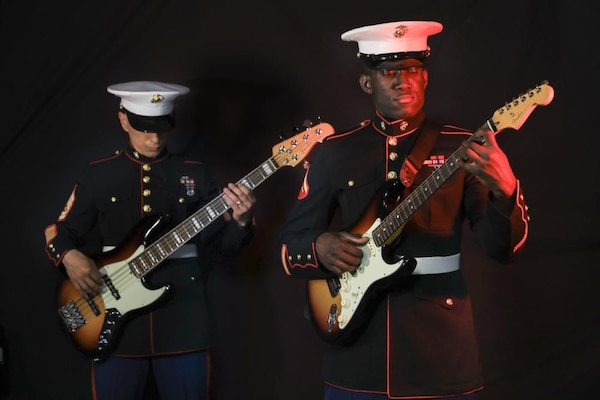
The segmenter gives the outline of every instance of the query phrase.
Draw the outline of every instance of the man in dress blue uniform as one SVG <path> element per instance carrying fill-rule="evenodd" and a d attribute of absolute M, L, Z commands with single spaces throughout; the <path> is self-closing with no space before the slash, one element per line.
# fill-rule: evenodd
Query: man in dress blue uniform
<path fill-rule="evenodd" d="M 152 372 L 162 400 L 206 399 L 208 395 L 209 349 L 210 343 L 205 285 L 207 272 L 224 256 L 236 256 L 253 236 L 254 222 L 252 212 L 256 198 L 248 187 L 230 183 L 220 191 L 207 166 L 200 160 L 188 156 L 172 154 L 167 150 L 168 136 L 175 126 L 174 101 L 189 91 L 187 87 L 175 84 L 151 81 L 134 81 L 109 86 L 107 91 L 121 98 L 117 116 L 121 127 L 128 135 L 130 145 L 104 158 L 92 161 L 84 167 L 58 220 L 46 228 L 46 252 L 55 265 L 65 272 L 70 286 L 80 299 L 72 302 L 82 310 L 88 310 L 87 303 L 108 309 L 99 315 L 108 322 L 113 316 L 113 305 L 117 312 L 129 311 L 124 318 L 117 318 L 119 329 L 110 339 L 112 345 L 94 353 L 92 384 L 94 400 L 143 399 L 147 380 Z M 144 234 L 151 233 L 150 243 L 170 228 L 175 229 L 151 254 L 135 268 L 118 262 L 131 260 L 131 243 L 145 243 Z M 147 301 L 149 292 L 132 273 L 145 268 L 164 255 L 169 255 L 145 280 L 149 287 L 168 288 L 164 296 L 149 307 L 142 307 Z M 114 253 L 111 264 L 104 268 L 96 263 L 103 255 Z M 207 204 L 206 219 L 195 213 Z M 81 310 L 89 325 L 94 316 Z M 145 229 L 158 221 L 163 229 Z M 210 202 L 220 196 L 220 210 Z"/>
<path fill-rule="evenodd" d="M 342 40 L 357 42 L 364 69 L 358 80 L 362 90 L 373 98 L 374 109 L 370 117 L 353 128 L 328 137 L 313 153 L 296 203 L 282 229 L 279 245 L 284 272 L 293 277 L 308 279 L 310 315 L 319 331 L 327 341 L 322 372 L 326 385 L 325 400 L 440 399 L 474 399 L 483 386 L 480 362 L 470 300 L 460 267 L 463 221 L 468 220 L 478 242 L 492 259 L 505 263 L 512 260 L 526 242 L 529 221 L 519 181 L 490 129 L 482 128 L 475 133 L 476 140 L 467 140 L 472 132 L 430 120 L 423 111 L 428 77 L 426 62 L 430 52 L 428 37 L 442 31 L 442 24 L 432 21 L 400 21 L 362 27 L 343 33 Z M 378 226 L 376 219 L 416 189 L 436 168 L 459 165 L 437 191 L 422 204 L 405 224 L 393 227 L 396 231 L 382 247 L 386 253 L 372 255 L 379 236 L 369 231 Z M 339 327 L 348 320 L 347 310 L 353 310 L 357 297 L 342 297 L 347 293 L 360 296 L 371 308 L 361 315 L 356 307 L 353 319 L 356 324 Z M 457 160 L 449 158 L 460 147 L 465 155 Z M 385 274 L 394 271 L 390 265 L 401 266 L 393 279 Z M 319 314 L 321 303 L 325 304 L 323 318 Z"/>

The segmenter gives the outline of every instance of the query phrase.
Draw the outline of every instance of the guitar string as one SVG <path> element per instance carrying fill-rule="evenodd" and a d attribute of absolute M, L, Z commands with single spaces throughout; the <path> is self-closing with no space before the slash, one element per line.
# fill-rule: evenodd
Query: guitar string
<path fill-rule="evenodd" d="M 458 168 L 455 161 L 464 155 L 464 149 L 459 148 L 450 156 L 451 164 L 444 163 L 438 170 L 432 174 L 413 192 L 407 197 L 406 202 L 402 202 L 397 209 L 390 213 L 374 231 L 377 246 L 383 245 L 416 211 Z M 529 115 L 538 104 L 547 105 L 553 99 L 553 91 L 546 80 L 542 83 L 520 94 L 495 111 L 493 116 L 484 123 L 481 127 L 487 127 L 496 134 L 509 127 L 517 129 L 526 121 Z M 501 122 L 493 122 L 495 116 L 501 120 L 505 114 L 511 118 L 507 126 L 501 126 Z M 520 108 L 521 113 L 513 117 L 511 113 L 512 108 Z M 415 207 L 411 201 L 414 196 L 420 201 Z M 444 178 L 439 184 L 433 182 L 440 175 Z M 477 135 L 474 134 L 467 139 L 472 142 Z M 545 99 L 536 99 L 536 97 L 545 94 Z M 441 175 L 447 171 L 447 176 Z M 542 100 L 539 104 L 535 102 Z M 393 229 L 387 231 L 388 227 Z M 524 111 L 522 106 L 526 106 Z"/>
<path fill-rule="evenodd" d="M 113 286 L 118 290 L 124 291 L 140 280 L 131 270 L 130 263 L 140 257 L 140 254 L 133 259 L 117 268 L 110 278 Z M 101 293 L 88 300 L 87 298 L 82 296 L 74 301 L 75 306 L 86 321 L 92 318 L 97 317 L 88 302 L 99 304 L 101 299 L 104 306 L 103 295 L 113 296 L 110 290 L 105 283 L 101 288 Z M 268 159 L 265 163 L 261 164 L 263 167 L 267 162 L 278 161 L 273 163 L 271 172 L 260 182 L 253 187 L 255 187 L 282 167 L 289 164 L 280 164 L 287 159 L 295 154 L 293 152 L 289 153 L 283 150 Z M 297 145 L 292 144 L 296 154 L 302 154 L 317 143 L 308 140 L 309 132 L 304 132 L 288 140 L 292 143 L 299 137 L 303 136 L 304 140 L 299 141 Z M 226 203 L 222 194 L 208 203 L 210 204 L 219 200 L 223 202 L 227 207 L 219 216 L 225 212 L 230 208 Z M 241 181 L 252 175 L 256 176 L 260 166 L 245 177 Z M 214 219 L 208 221 L 207 225 L 202 225 L 201 229 L 193 235 L 189 237 L 186 241 L 190 239 L 202 229 L 210 224 Z M 189 225 L 191 218 L 189 218 L 185 221 L 173 230 L 185 225 Z M 209 216 L 205 206 L 198 214 Z M 318 131 L 318 126 L 311 130 Z M 298 161 L 304 158 L 300 157 Z M 144 250 L 141 255 L 145 253 Z M 157 263 L 158 265 L 162 260 Z"/>

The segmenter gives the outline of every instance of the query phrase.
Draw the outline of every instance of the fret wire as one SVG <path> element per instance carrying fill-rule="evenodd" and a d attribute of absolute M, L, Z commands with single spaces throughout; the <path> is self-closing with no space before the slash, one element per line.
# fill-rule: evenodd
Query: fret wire
<path fill-rule="evenodd" d="M 157 258 L 155 254 L 154 253 L 153 248 L 150 248 L 148 252 L 146 252 L 146 253 L 152 262 L 153 264 L 157 264 Z M 158 261 L 160 261 L 159 259 Z"/>
<path fill-rule="evenodd" d="M 208 203 L 182 223 L 150 246 L 142 253 L 128 263 L 130 268 L 136 276 L 140 277 L 170 255 L 213 221 L 223 214 L 230 208 L 225 199 L 223 194 L 222 194 Z M 243 184 L 251 190 L 255 188 L 280 167 L 273 157 L 271 158 L 242 179 L 237 184 Z"/>
<path fill-rule="evenodd" d="M 135 259 L 131 261 L 127 264 L 131 267 L 130 268 L 137 277 L 140 277 L 141 275 L 141 274 L 138 267 L 137 266 L 136 260 Z"/>
<path fill-rule="evenodd" d="M 377 245 L 381 245 L 414 214 L 421 205 L 431 197 L 436 190 L 458 169 L 458 165 L 455 160 L 462 156 L 463 152 L 460 148 L 450 155 L 447 161 L 424 180 L 422 184 L 405 199 L 394 211 L 384 218 L 380 226 L 374 229 L 375 241 Z M 472 141 L 476 135 L 471 135 L 468 140 Z"/>

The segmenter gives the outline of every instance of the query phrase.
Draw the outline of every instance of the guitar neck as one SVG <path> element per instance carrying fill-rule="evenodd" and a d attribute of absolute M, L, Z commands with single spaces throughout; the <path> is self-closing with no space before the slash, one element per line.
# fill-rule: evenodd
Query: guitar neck
<path fill-rule="evenodd" d="M 130 268 L 134 275 L 140 278 L 149 273 L 163 261 L 226 212 L 230 208 L 222 193 L 209 202 L 146 248 L 145 250 L 129 262 Z M 280 168 L 275 159 L 271 157 L 237 182 L 238 185 L 243 184 L 252 191 Z"/>
<path fill-rule="evenodd" d="M 424 202 L 431 197 L 436 190 L 452 175 L 458 170 L 457 160 L 464 156 L 463 148 L 459 147 L 455 152 L 420 185 L 408 196 L 387 216 L 383 219 L 381 224 L 373 230 L 374 241 L 377 246 L 381 246 L 397 234 L 399 230 Z M 554 98 L 554 90 L 546 80 L 539 85 L 520 94 L 495 111 L 491 118 L 487 120 L 482 127 L 497 133 L 507 128 L 518 130 L 525 122 L 537 105 L 547 106 Z M 472 142 L 475 138 L 475 133 L 468 140 Z"/>
<path fill-rule="evenodd" d="M 128 263 L 131 272 L 139 278 L 147 274 L 196 235 L 226 212 L 230 207 L 221 193 L 145 249 Z M 245 185 L 248 189 L 253 190 L 282 167 L 287 166 L 293 167 L 299 164 L 304 157 L 309 153 L 312 147 L 334 133 L 333 127 L 327 123 L 321 123 L 304 130 L 272 147 L 272 156 L 237 182 L 236 185 Z"/>
<path fill-rule="evenodd" d="M 464 156 L 464 149 L 460 146 L 455 152 L 451 154 L 447 160 L 431 174 L 413 191 L 391 212 L 383 219 L 381 223 L 373 232 L 373 238 L 377 246 L 381 246 L 396 233 L 433 194 L 459 169 L 458 164 L 456 160 Z M 492 120 L 487 120 L 483 127 L 490 129 L 494 132 L 498 132 Z M 473 141 L 475 135 L 473 134 L 466 140 Z"/>

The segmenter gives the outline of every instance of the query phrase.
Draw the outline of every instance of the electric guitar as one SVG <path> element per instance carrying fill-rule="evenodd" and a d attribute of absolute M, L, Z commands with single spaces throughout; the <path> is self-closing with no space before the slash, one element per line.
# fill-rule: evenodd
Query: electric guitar
<path fill-rule="evenodd" d="M 347 272 L 340 275 L 322 279 L 309 280 L 307 286 L 309 314 L 318 334 L 329 343 L 348 344 L 355 340 L 368 321 L 370 313 L 389 288 L 405 280 L 415 270 L 416 262 L 413 258 L 391 255 L 390 247 L 400 236 L 403 227 L 408 220 L 459 167 L 455 160 L 464 156 L 461 146 L 438 168 L 398 204 L 399 195 L 404 187 L 398 180 L 391 181 L 387 193 L 378 193 L 365 211 L 358 223 L 349 231 L 369 238 L 368 243 L 361 247 L 363 254 L 363 260 L 355 273 Z M 536 106 L 549 104 L 554 96 L 554 89 L 545 81 L 539 85 L 518 96 L 494 112 L 493 116 L 483 125 L 495 133 L 507 128 L 519 130 Z M 477 141 L 479 137 L 472 135 L 468 140 Z M 382 220 L 377 216 L 387 214 Z"/>
<path fill-rule="evenodd" d="M 155 217 L 142 220 L 125 242 L 95 259 L 96 264 L 105 277 L 100 295 L 93 297 L 83 297 L 68 279 L 61 282 L 58 287 L 57 298 L 59 321 L 80 352 L 95 361 L 103 361 L 110 353 L 128 317 L 157 304 L 159 300 L 171 292 L 171 284 L 160 287 L 149 287 L 147 276 L 168 257 L 219 217 L 230 209 L 222 193 L 172 229 L 149 245 L 148 239 L 161 223 L 162 217 Z M 274 146 L 270 158 L 237 182 L 253 190 L 283 166 L 294 167 L 304 159 L 315 145 L 334 133 L 333 127 L 326 123 L 319 123 Z"/>

